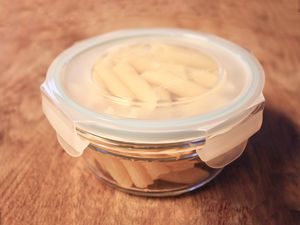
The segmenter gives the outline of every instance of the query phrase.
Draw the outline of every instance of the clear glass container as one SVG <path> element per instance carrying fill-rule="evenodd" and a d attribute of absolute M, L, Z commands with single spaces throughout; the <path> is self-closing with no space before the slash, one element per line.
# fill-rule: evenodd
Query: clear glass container
<path fill-rule="evenodd" d="M 135 29 L 110 33 L 76 43 L 56 58 L 48 70 L 47 77 L 41 88 L 44 113 L 57 134 L 58 140 L 65 151 L 72 156 L 85 158 L 88 166 L 95 175 L 111 186 L 129 193 L 147 196 L 166 196 L 177 195 L 198 188 L 212 179 L 228 164 L 239 157 L 245 149 L 248 139 L 261 128 L 264 99 L 262 93 L 264 82 L 264 73 L 258 61 L 248 52 L 235 44 L 211 35 L 179 29 Z"/>

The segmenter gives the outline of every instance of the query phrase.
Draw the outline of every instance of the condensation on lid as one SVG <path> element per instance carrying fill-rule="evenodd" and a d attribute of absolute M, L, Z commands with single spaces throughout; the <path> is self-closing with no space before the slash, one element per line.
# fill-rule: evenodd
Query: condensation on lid
<path fill-rule="evenodd" d="M 253 78 L 250 68 L 238 54 L 208 39 L 195 39 L 182 36 L 149 35 L 145 36 L 135 36 L 112 40 L 88 48 L 76 55 L 66 64 L 61 72 L 60 79 L 62 89 L 64 93 L 77 104 L 91 111 L 112 117 L 143 120 L 167 120 L 187 118 L 207 114 L 221 109 L 239 100 L 248 90 Z"/>

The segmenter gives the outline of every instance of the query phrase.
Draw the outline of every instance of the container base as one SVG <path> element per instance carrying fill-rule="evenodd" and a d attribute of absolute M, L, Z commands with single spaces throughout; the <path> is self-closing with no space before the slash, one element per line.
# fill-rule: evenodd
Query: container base
<path fill-rule="evenodd" d="M 144 190 L 132 189 L 124 188 L 114 183 L 102 176 L 98 175 L 95 176 L 102 182 L 117 190 L 130 194 L 138 196 L 151 197 L 164 197 L 177 196 L 197 189 L 203 186 L 212 180 L 221 172 L 223 168 L 222 168 L 215 171 L 206 179 L 201 181 L 201 182 L 182 188 L 175 189 L 169 190 L 171 189 L 165 190 L 156 190 L 142 189 Z M 94 175 L 95 175 L 94 171 L 92 171 Z"/>

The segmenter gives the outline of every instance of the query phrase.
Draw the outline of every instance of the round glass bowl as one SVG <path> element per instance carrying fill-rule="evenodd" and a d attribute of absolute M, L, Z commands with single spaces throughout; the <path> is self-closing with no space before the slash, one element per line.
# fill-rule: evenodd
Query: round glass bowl
<path fill-rule="evenodd" d="M 132 194 L 147 196 L 169 196 L 176 195 L 193 190 L 203 185 L 215 177 L 222 169 L 215 169 L 208 166 L 200 159 L 195 150 L 191 150 L 177 155 L 175 150 L 173 154 L 167 154 L 162 151 L 157 150 L 156 154 L 151 156 L 147 155 L 148 154 L 143 155 L 143 149 L 141 150 L 141 154 L 137 156 L 115 154 L 109 151 L 110 150 L 105 151 L 104 148 L 96 145 L 90 145 L 85 151 L 83 155 L 85 157 L 90 169 L 100 178 L 113 187 Z"/>
<path fill-rule="evenodd" d="M 58 141 L 67 153 L 75 157 L 83 156 L 92 172 L 108 184 L 120 190 L 134 194 L 148 196 L 164 196 L 177 195 L 198 188 L 212 179 L 228 164 L 240 156 L 244 150 L 248 140 L 261 127 L 264 102 L 262 93 L 264 82 L 264 72 L 255 57 L 240 47 L 223 39 L 211 35 L 179 29 L 135 29 L 110 33 L 76 43 L 56 58 L 49 68 L 45 82 L 41 85 L 43 109 L 48 120 L 57 133 Z"/>

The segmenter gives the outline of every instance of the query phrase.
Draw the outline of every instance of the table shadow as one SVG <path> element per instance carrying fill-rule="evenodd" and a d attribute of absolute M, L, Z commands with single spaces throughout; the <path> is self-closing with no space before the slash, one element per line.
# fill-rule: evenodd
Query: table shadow
<path fill-rule="evenodd" d="M 277 224 L 281 221 L 288 222 L 292 224 L 300 222 L 300 136 L 296 124 L 282 113 L 266 106 L 264 113 L 264 120 L 261 130 L 251 138 L 245 151 L 239 159 L 227 166 L 219 176 L 205 186 L 190 193 L 182 195 L 178 198 L 183 198 L 201 195 L 205 195 L 213 190 L 218 192 L 221 197 L 216 198 L 217 201 L 223 201 L 229 204 L 244 207 L 251 215 L 256 223 L 264 223 L 272 219 Z"/>

